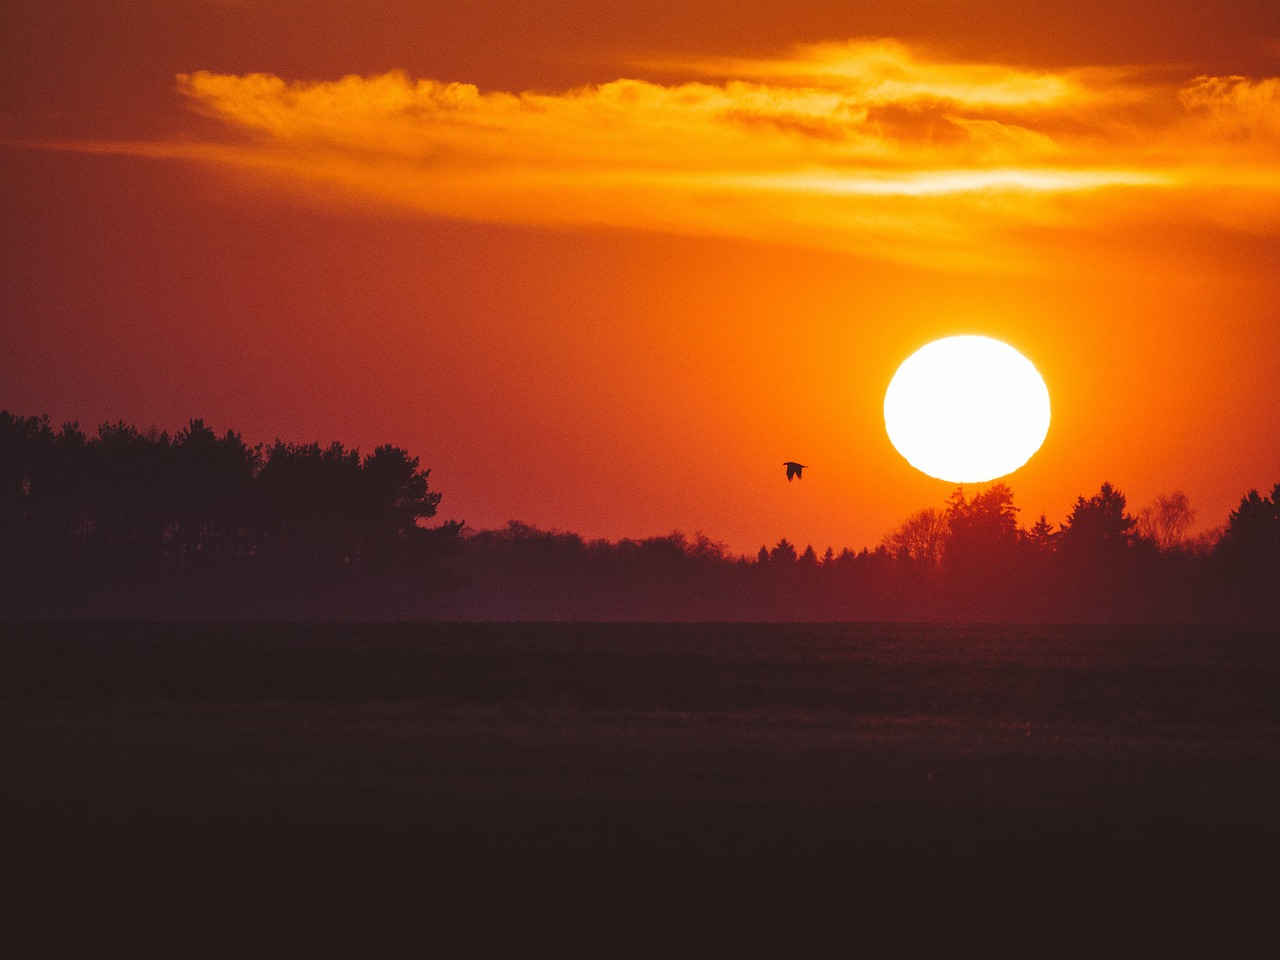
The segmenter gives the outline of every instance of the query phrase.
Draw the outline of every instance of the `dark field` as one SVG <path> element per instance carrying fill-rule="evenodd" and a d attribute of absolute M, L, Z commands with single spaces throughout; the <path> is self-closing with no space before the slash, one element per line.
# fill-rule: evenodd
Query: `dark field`
<path fill-rule="evenodd" d="M 163 917 L 222 932 L 249 918 L 307 918 L 307 931 L 375 915 L 415 925 L 422 944 L 606 937 L 617 947 L 668 937 L 668 947 L 781 937 L 794 946 L 812 935 L 890 933 L 904 946 L 928 939 L 976 944 L 1019 931 L 1029 957 L 1090 943 L 1105 930 L 1145 940 L 1202 936 L 1219 951 L 1269 922 L 1280 901 L 1280 640 L 1273 631 L 1182 627 L 995 627 L 658 625 L 7 625 L 0 626 L 0 761 L 3 771 L 3 897 L 16 916 L 58 915 L 49 937 L 95 917 L 147 929 Z"/>

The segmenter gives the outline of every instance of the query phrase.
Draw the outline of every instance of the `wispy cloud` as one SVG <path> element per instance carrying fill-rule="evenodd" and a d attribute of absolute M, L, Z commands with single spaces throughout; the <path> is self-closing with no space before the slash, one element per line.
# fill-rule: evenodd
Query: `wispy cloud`
<path fill-rule="evenodd" d="M 146 144 L 86 144 L 79 147 L 196 159 L 260 172 L 327 197 L 372 201 L 440 216 L 502 222 L 569 225 L 594 224 L 759 238 L 858 250 L 866 255 L 963 264 L 1006 262 L 1011 251 L 999 242 L 1027 225 L 1069 226 L 1149 210 L 1158 191 L 1164 209 L 1229 220 L 1246 207 L 1251 227 L 1280 221 L 1280 78 L 1198 77 L 1179 85 L 1155 84 L 1117 70 L 1038 71 L 1015 66 L 944 62 L 890 40 L 810 46 L 777 60 L 726 60 L 646 65 L 650 71 L 676 69 L 703 80 L 673 83 L 628 79 L 553 94 L 484 92 L 468 84 L 412 79 L 401 73 L 324 82 L 291 82 L 269 75 L 185 74 L 177 86 L 193 108 L 217 121 L 204 139 Z"/>
<path fill-rule="evenodd" d="M 799 83 L 830 88 L 869 104 L 935 101 L 971 106 L 1012 108 L 1053 103 L 1087 94 L 1087 88 L 1071 73 L 1036 71 L 1001 65 L 928 61 L 897 40 L 883 39 L 824 43 L 802 46 L 793 57 L 769 59 L 718 58 L 675 61 L 641 61 L 650 65 L 697 72 L 709 75 L 743 77 L 793 84 Z"/>

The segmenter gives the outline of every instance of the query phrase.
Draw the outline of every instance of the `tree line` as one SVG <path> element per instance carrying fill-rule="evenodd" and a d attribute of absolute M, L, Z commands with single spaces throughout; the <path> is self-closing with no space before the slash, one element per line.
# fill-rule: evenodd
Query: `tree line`
<path fill-rule="evenodd" d="M 456 549 L 460 524 L 426 525 L 436 512 L 441 495 L 429 489 L 429 472 L 404 450 L 387 444 L 364 456 L 338 443 L 248 445 L 234 430 L 218 435 L 199 419 L 174 435 L 118 422 L 102 424 L 92 436 L 72 422 L 54 430 L 47 417 L 23 417 L 0 411 L 0 601 L 8 612 L 28 615 L 283 616 L 369 615 L 420 609 L 423 599 L 439 587 L 443 561 Z"/>
<path fill-rule="evenodd" d="M 1042 515 L 1029 525 L 1020 524 L 1012 488 L 999 483 L 971 494 L 958 487 L 943 505 L 913 513 L 872 549 L 800 549 L 785 538 L 750 557 L 731 555 L 725 547 L 700 534 L 691 539 L 680 533 L 634 541 L 587 540 L 575 534 L 543 530 L 513 521 L 504 529 L 465 533 L 457 560 L 458 588 L 447 596 L 445 610 L 456 618 L 631 620 L 706 619 L 761 621 L 857 620 L 1266 622 L 1280 620 L 1280 483 L 1266 496 L 1250 490 L 1221 530 L 1196 538 L 1186 537 L 1195 516 L 1184 493 L 1168 494 L 1134 515 L 1122 492 L 1107 482 L 1092 496 L 1078 498 L 1064 522 L 1056 528 Z"/>
<path fill-rule="evenodd" d="M 55 430 L 46 418 L 0 413 L 0 613 L 9 616 L 142 616 L 508 619 L 523 620 L 767 620 L 1280 621 L 1280 483 L 1265 494 L 1250 490 L 1218 531 L 1190 539 L 1195 514 L 1184 493 L 1168 493 L 1135 514 L 1112 483 L 1076 500 L 1063 524 L 1020 523 L 1012 489 L 1000 482 L 976 492 L 957 488 L 944 503 L 911 514 L 873 549 L 799 549 L 785 538 L 751 556 L 737 556 L 703 534 L 598 541 L 513 522 L 498 530 L 472 531 L 456 520 L 432 524 L 441 499 L 416 457 L 388 444 L 364 456 L 337 443 L 248 445 L 235 431 L 217 434 L 198 419 L 174 435 L 117 422 L 88 435 L 74 422 Z"/>
<path fill-rule="evenodd" d="M 1188 536 L 1196 514 L 1182 491 L 1158 496 L 1154 503 L 1133 514 L 1123 492 L 1106 482 L 1092 496 L 1079 496 L 1062 524 L 1055 529 L 1042 513 L 1030 526 L 1019 525 L 1012 489 L 1000 482 L 970 496 L 959 487 L 940 509 L 924 509 L 909 518 L 887 536 L 881 547 L 918 582 L 918 594 L 934 616 L 1038 620 L 1271 620 L 1280 615 L 1280 483 L 1264 498 L 1255 489 L 1244 496 L 1223 527 L 1194 538 Z"/>

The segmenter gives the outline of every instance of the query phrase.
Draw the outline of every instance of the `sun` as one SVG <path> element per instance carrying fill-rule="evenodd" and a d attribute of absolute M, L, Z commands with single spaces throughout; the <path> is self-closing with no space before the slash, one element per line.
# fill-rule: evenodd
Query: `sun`
<path fill-rule="evenodd" d="M 1047 387 L 1033 364 L 1008 344 L 983 336 L 953 336 L 929 343 L 904 360 L 892 379 L 883 400 L 886 430 L 893 445 L 911 465 L 933 478 L 959 483 L 979 483 L 1007 475 L 1024 465 L 1043 443 L 1050 425 L 1050 405 Z"/>

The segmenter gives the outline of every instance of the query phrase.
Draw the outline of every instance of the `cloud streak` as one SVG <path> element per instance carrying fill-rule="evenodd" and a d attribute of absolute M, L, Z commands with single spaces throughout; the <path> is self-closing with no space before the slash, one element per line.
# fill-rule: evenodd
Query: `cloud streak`
<path fill-rule="evenodd" d="M 178 88 L 192 108 L 215 122 L 200 139 L 146 144 L 80 144 L 78 148 L 193 159 L 250 170 L 327 199 L 369 201 L 437 216 L 521 224 L 610 226 L 754 238 L 853 250 L 873 256 L 964 266 L 1008 264 L 1016 246 L 1010 239 L 1026 228 L 1088 226 L 1101 219 L 1144 216 L 1157 196 L 1163 213 L 1230 221 L 1247 208 L 1250 229 L 1280 227 L 1280 78 L 1197 77 L 1180 84 L 1155 84 L 1116 70 L 1036 71 L 1014 66 L 944 62 L 893 41 L 806 46 L 789 58 L 646 65 L 703 79 L 673 83 L 628 79 L 557 93 L 484 92 L 468 84 L 412 79 L 401 73 L 304 83 L 262 74 L 232 75 L 198 72 L 178 76 Z"/>

